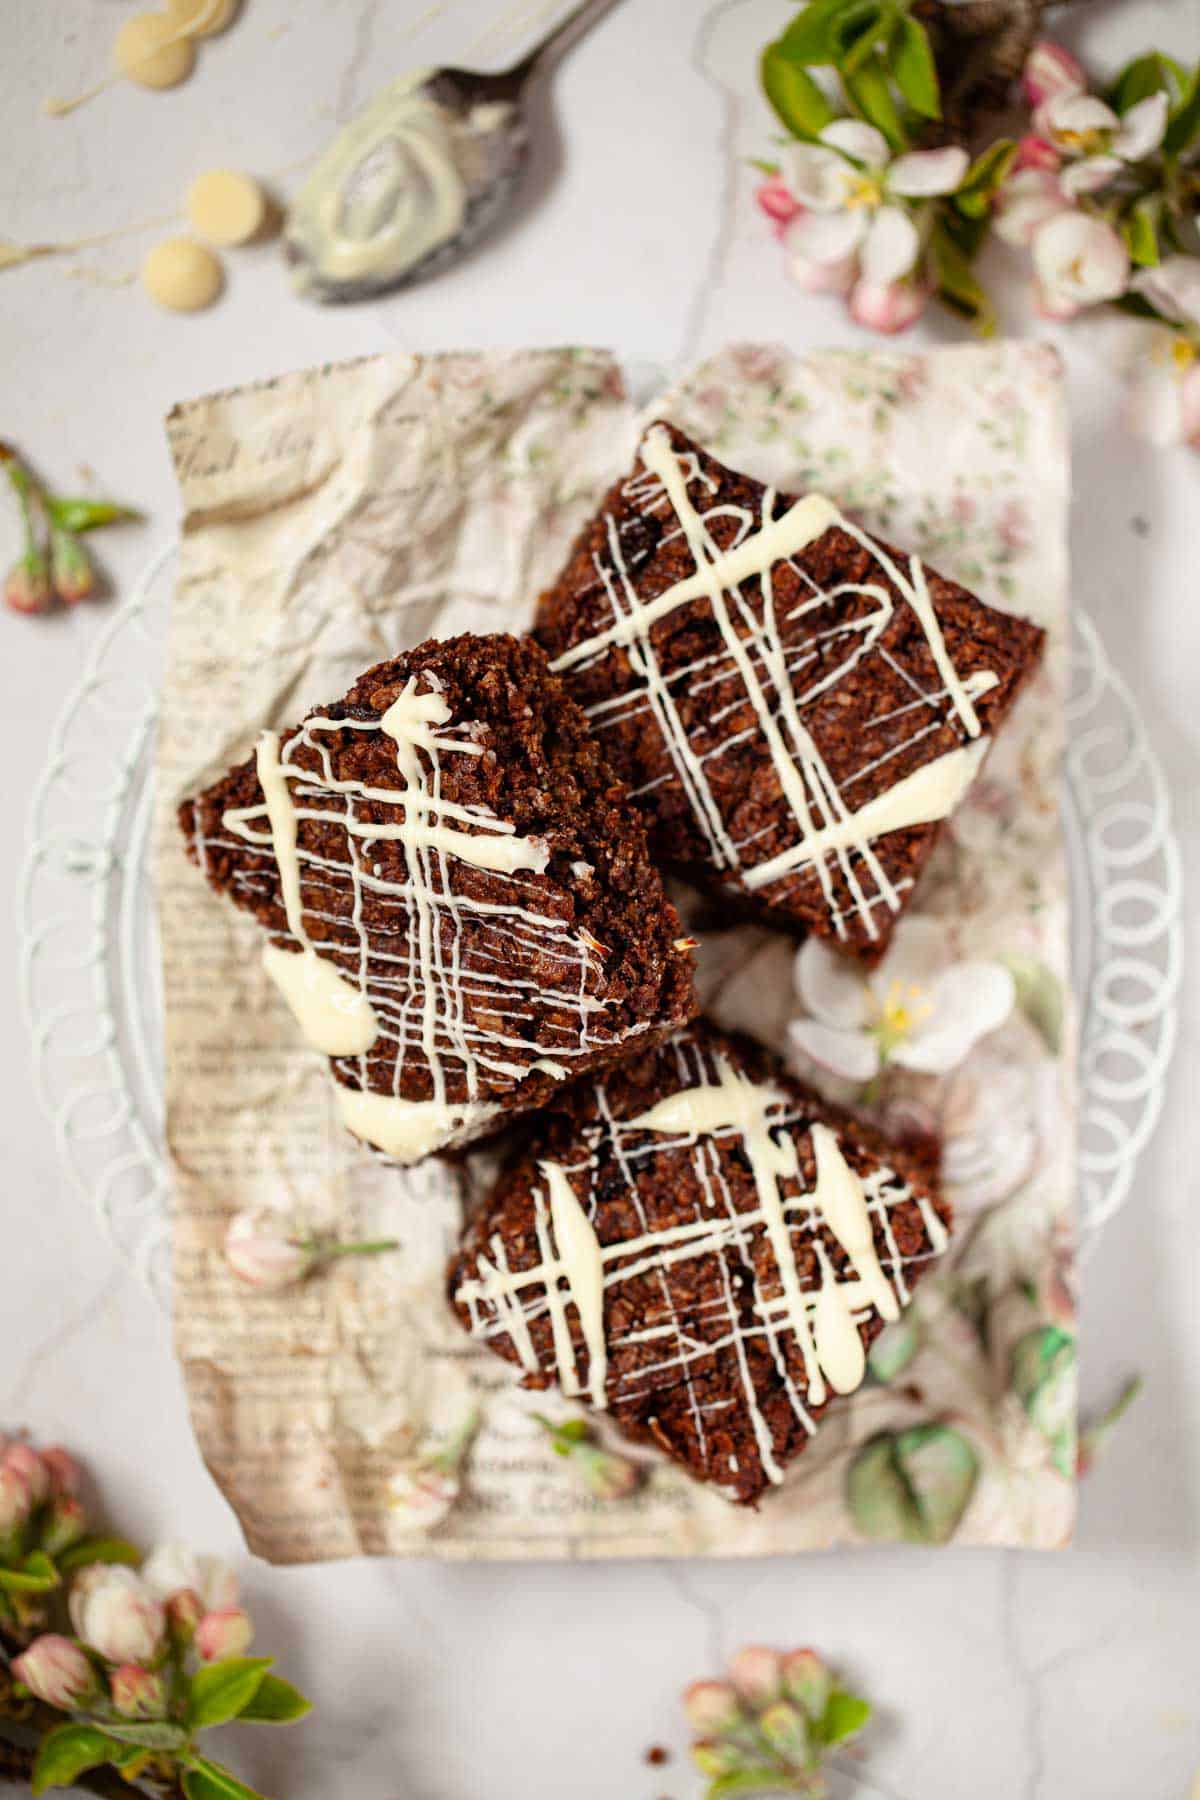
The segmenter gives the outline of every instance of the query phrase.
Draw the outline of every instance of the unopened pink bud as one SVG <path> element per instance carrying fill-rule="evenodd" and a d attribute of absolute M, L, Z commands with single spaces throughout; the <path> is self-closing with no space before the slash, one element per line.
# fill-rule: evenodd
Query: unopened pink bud
<path fill-rule="evenodd" d="M 51 1501 L 47 1516 L 40 1533 L 41 1547 L 52 1557 L 56 1557 L 76 1543 L 86 1534 L 86 1516 L 81 1502 L 72 1496 L 60 1496 Z"/>
<path fill-rule="evenodd" d="M 782 1687 L 782 1658 L 775 1650 L 761 1646 L 748 1646 L 736 1653 L 730 1664 L 730 1676 L 734 1687 L 743 1700 L 757 1709 L 765 1708 L 780 1696 Z"/>
<path fill-rule="evenodd" d="M 61 1445 L 53 1445 L 42 1449 L 39 1453 L 49 1478 L 51 1495 L 73 1496 L 78 1493 L 81 1482 L 81 1471 L 77 1460 Z"/>
<path fill-rule="evenodd" d="M 96 588 L 95 570 L 89 555 L 77 538 L 70 533 L 56 528 L 51 530 L 51 577 L 54 590 L 65 603 L 74 604 L 91 596 Z"/>
<path fill-rule="evenodd" d="M 28 1487 L 32 1504 L 36 1506 L 41 1504 L 49 1497 L 51 1485 L 49 1473 L 38 1452 L 31 1446 L 22 1442 L 14 1442 L 9 1445 L 4 1455 L 3 1466 L 15 1471 L 22 1476 Z"/>
<path fill-rule="evenodd" d="M 317 1259 L 312 1247 L 297 1241 L 286 1220 L 270 1208 L 253 1208 L 237 1213 L 228 1226 L 224 1244 L 226 1260 L 235 1273 L 249 1284 L 270 1290 L 279 1290 L 299 1282 L 311 1271 Z"/>
<path fill-rule="evenodd" d="M 886 284 L 876 284 L 859 279 L 850 294 L 849 311 L 857 323 L 880 333 L 891 335 L 908 328 L 921 316 L 929 300 L 929 290 L 915 281 L 904 280 Z"/>
<path fill-rule="evenodd" d="M 716 1737 L 738 1724 L 744 1718 L 737 1693 L 728 1682 L 713 1680 L 694 1681 L 684 1692 L 683 1703 L 685 1714 L 694 1731 L 701 1737 Z"/>
<path fill-rule="evenodd" d="M 195 1637 L 196 1648 L 203 1662 L 211 1662 L 243 1655 L 253 1640 L 253 1626 L 248 1614 L 241 1608 L 233 1607 L 205 1614 L 197 1626 Z"/>
<path fill-rule="evenodd" d="M 53 603 L 54 591 L 47 562 L 40 554 L 31 553 L 24 556 L 10 568 L 4 584 L 4 601 L 10 609 L 19 613 L 36 614 L 45 612 Z"/>
<path fill-rule="evenodd" d="M 15 1658 L 11 1666 L 14 1677 L 38 1699 L 65 1712 L 82 1706 L 98 1694 L 99 1683 L 92 1665 L 82 1649 L 68 1638 L 54 1634 L 47 1634 L 36 1639 L 23 1654 Z"/>
<path fill-rule="evenodd" d="M 1060 95 L 1083 92 L 1086 88 L 1086 77 L 1082 66 L 1072 54 L 1051 40 L 1039 40 L 1027 59 L 1020 82 L 1028 104 L 1035 108 Z"/>
<path fill-rule="evenodd" d="M 0 1538 L 6 1538 L 26 1523 L 33 1509 L 33 1501 L 28 1482 L 16 1469 L 0 1464 Z"/>
<path fill-rule="evenodd" d="M 764 181 L 755 190 L 756 202 L 765 215 L 772 221 L 777 233 L 799 215 L 803 208 L 781 178 L 774 176 Z"/>
<path fill-rule="evenodd" d="M 117 1711 L 128 1718 L 149 1718 L 162 1717 L 166 1710 L 166 1684 L 161 1674 L 149 1670 L 135 1663 L 125 1663 L 115 1669 L 110 1678 L 111 1699 Z"/>
<path fill-rule="evenodd" d="M 182 1646 L 190 1644 L 195 1636 L 197 1627 L 205 1614 L 204 1604 L 199 1594 L 193 1589 L 181 1589 L 170 1595 L 165 1602 L 168 1631 L 173 1642 Z"/>
<path fill-rule="evenodd" d="M 1057 147 L 1047 139 L 1035 133 L 1027 133 L 1019 141 L 1012 167 L 1013 173 L 1026 167 L 1055 173 L 1061 167 L 1062 159 Z"/>

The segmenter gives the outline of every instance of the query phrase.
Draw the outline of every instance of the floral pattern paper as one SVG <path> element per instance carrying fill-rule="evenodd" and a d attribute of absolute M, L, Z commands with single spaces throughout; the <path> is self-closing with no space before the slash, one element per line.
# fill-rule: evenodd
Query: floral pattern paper
<path fill-rule="evenodd" d="M 653 1459 L 635 1496 L 606 1502 L 585 1494 L 531 1413 L 572 1409 L 516 1388 L 510 1367 L 463 1339 L 443 1300 L 443 1265 L 465 1200 L 487 1165 L 391 1172 L 338 1137 L 319 1060 L 297 1046 L 262 985 L 246 925 L 198 890 L 172 838 L 168 803 L 251 741 L 255 729 L 341 690 L 365 663 L 436 630 L 521 628 L 573 532 L 632 453 L 634 420 L 613 361 L 597 351 L 383 359 L 201 403 L 176 417 L 173 442 L 187 509 L 184 574 L 173 626 L 161 766 L 160 866 L 177 1204 L 177 1334 L 201 1445 L 258 1551 L 279 1561 L 413 1550 L 447 1557 L 774 1553 L 874 1540 L 1055 1546 L 1068 1540 L 1074 1510 L 1073 1071 L 1066 879 L 1056 799 L 1066 661 L 1066 455 L 1059 367 L 1045 348 L 1012 345 L 922 352 L 832 352 L 797 358 L 776 347 L 735 346 L 704 362 L 651 404 L 726 461 L 787 491 L 823 490 L 861 522 L 1050 632 L 1050 650 L 923 879 L 916 909 L 942 926 L 947 981 L 971 992 L 972 970 L 987 969 L 990 1001 L 970 1031 L 906 1060 L 896 1049 L 915 1028 L 901 994 L 865 994 L 852 1016 L 869 1054 L 851 1072 L 804 1050 L 811 984 L 795 984 L 795 945 L 759 927 L 727 927 L 704 901 L 686 900 L 701 941 L 701 985 L 711 1011 L 776 1046 L 799 1072 L 901 1136 L 941 1135 L 958 1226 L 948 1259 L 874 1348 L 868 1384 L 828 1418 L 810 1448 L 756 1513 L 741 1512 Z M 239 1204 L 265 1197 L 360 1235 L 398 1235 L 403 1250 L 274 1298 L 240 1292 L 219 1259 L 220 1223 Z M 221 1024 L 201 1023 L 179 959 L 199 952 L 255 1021 L 213 1073 Z M 255 1140 L 239 1131 L 236 1159 L 210 1125 L 248 1081 L 264 1099 Z M 225 442 L 269 444 L 286 428 L 307 446 L 288 474 L 267 458 L 212 455 Z M 412 434 L 407 475 L 384 456 L 378 420 L 390 407 Z M 219 677 L 236 703 L 221 735 L 207 693 Z M 183 1082 L 205 1070 L 207 1116 L 190 1109 Z M 421 486 L 432 460 L 445 479 Z"/>

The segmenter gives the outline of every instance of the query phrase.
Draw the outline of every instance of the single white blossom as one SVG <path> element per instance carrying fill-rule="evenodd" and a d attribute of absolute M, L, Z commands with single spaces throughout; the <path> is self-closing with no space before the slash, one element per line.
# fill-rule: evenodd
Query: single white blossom
<path fill-rule="evenodd" d="M 785 154 L 783 174 L 788 188 L 804 210 L 783 229 L 782 238 L 793 259 L 798 278 L 805 281 L 813 267 L 824 268 L 856 259 L 859 275 L 874 289 L 907 277 L 920 259 L 921 237 L 909 204 L 953 192 L 961 183 L 970 163 L 966 151 L 956 146 L 906 153 L 894 158 L 881 132 L 860 120 L 840 119 L 823 128 L 819 142 L 794 144 Z"/>
<path fill-rule="evenodd" d="M 197 1595 L 206 1611 L 218 1611 L 234 1606 L 239 1596 L 238 1579 L 232 1567 L 220 1557 L 195 1553 L 186 1543 L 166 1542 L 156 1547 L 140 1568 L 141 1579 L 156 1597 L 164 1601 L 183 1590 L 190 1590 Z"/>
<path fill-rule="evenodd" d="M 1096 96 L 1085 93 L 1063 92 L 1048 100 L 1035 116 L 1035 129 L 1066 161 L 1059 177 L 1065 194 L 1071 199 L 1106 187 L 1125 165 L 1140 162 L 1160 147 L 1167 125 L 1169 102 L 1167 94 L 1161 90 L 1134 104 L 1122 117 Z"/>
<path fill-rule="evenodd" d="M 818 937 L 810 937 L 796 954 L 794 983 L 808 1015 L 789 1024 L 789 1038 L 793 1049 L 841 1077 L 864 1084 L 873 1079 L 887 1063 L 926 1073 L 943 1073 L 956 1066 L 979 1039 L 1002 1024 L 1012 1010 L 1015 994 L 1012 976 L 1001 964 L 980 960 L 951 963 L 942 923 L 911 915 L 898 924 L 887 953 L 876 969 L 864 970 Z"/>
<path fill-rule="evenodd" d="M 1083 309 L 1118 297 L 1127 290 L 1130 268 L 1128 251 L 1118 232 L 1103 220 L 1079 211 L 1064 211 L 1051 218 L 1034 233 L 1032 255 L 1038 284 L 1040 309 L 1050 318 L 1069 319 Z"/>
<path fill-rule="evenodd" d="M 1139 272 L 1130 283 L 1132 290 L 1143 296 L 1168 323 L 1160 326 L 1148 322 L 1141 330 L 1129 380 L 1127 410 L 1128 424 L 1136 433 L 1161 448 L 1185 442 L 1200 450 L 1200 258 L 1177 254 Z"/>
<path fill-rule="evenodd" d="M 109 1662 L 151 1662 L 161 1649 L 165 1634 L 165 1615 L 161 1601 L 131 1568 L 97 1563 L 83 1569 L 74 1581 L 67 1604 L 74 1632 L 84 1643 Z"/>

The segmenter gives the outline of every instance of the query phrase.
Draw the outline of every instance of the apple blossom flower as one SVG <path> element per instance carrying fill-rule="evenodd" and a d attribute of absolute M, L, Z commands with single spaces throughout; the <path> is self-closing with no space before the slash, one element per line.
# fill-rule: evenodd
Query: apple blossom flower
<path fill-rule="evenodd" d="M 889 336 L 909 328 L 923 313 L 931 296 L 930 285 L 918 280 L 909 279 L 883 284 L 872 284 L 864 279 L 856 282 L 849 295 L 849 312 L 857 323 Z"/>
<path fill-rule="evenodd" d="M 921 256 L 921 236 L 909 204 L 953 192 L 961 183 L 970 163 L 966 151 L 957 146 L 905 153 L 893 159 L 883 135 L 874 127 L 855 119 L 838 119 L 824 128 L 817 143 L 797 143 L 786 150 L 783 175 L 802 210 L 785 229 L 782 237 L 802 280 L 812 264 L 824 268 L 857 256 L 861 277 L 872 287 L 886 286 L 909 275 Z"/>
<path fill-rule="evenodd" d="M 764 180 L 755 190 L 755 199 L 760 209 L 771 221 L 777 236 L 781 235 L 783 228 L 797 216 L 801 209 L 798 200 L 778 174 Z"/>
<path fill-rule="evenodd" d="M 167 1701 L 167 1688 L 163 1676 L 136 1663 L 127 1662 L 115 1669 L 109 1679 L 112 1702 L 117 1712 L 128 1718 L 141 1719 L 165 1717 Z"/>
<path fill-rule="evenodd" d="M 1060 214 L 1072 210 L 1055 173 L 1048 168 L 1027 166 L 1015 170 L 1002 185 L 997 195 L 994 216 L 994 231 L 1003 241 L 1020 248 L 1028 248 L 1043 225 Z"/>
<path fill-rule="evenodd" d="M 217 1611 L 236 1605 L 239 1597 L 239 1583 L 234 1569 L 220 1557 L 197 1554 L 187 1544 L 175 1541 L 158 1545 L 140 1568 L 141 1579 L 153 1595 L 164 1602 L 183 1591 L 195 1593 L 204 1611 Z"/>
<path fill-rule="evenodd" d="M 978 1040 L 1004 1022 L 1014 1006 L 1015 990 L 1012 974 L 1000 964 L 976 959 L 952 964 L 942 923 L 911 915 L 898 923 L 889 949 L 877 968 L 864 972 L 819 938 L 809 937 L 795 957 L 795 984 L 808 1016 L 792 1021 L 787 1030 L 793 1050 L 848 1080 L 869 1083 L 888 1063 L 926 1073 L 943 1073 L 954 1067 Z"/>
<path fill-rule="evenodd" d="M 3 1456 L 3 1466 L 18 1473 L 27 1484 L 32 1506 L 39 1506 L 49 1497 L 51 1484 L 49 1472 L 37 1451 L 29 1444 L 18 1441 L 9 1444 Z"/>
<path fill-rule="evenodd" d="M 63 1495 L 55 1498 L 51 1501 L 43 1524 L 40 1529 L 40 1547 L 52 1557 L 56 1557 L 84 1537 L 86 1529 L 86 1516 L 81 1502 L 76 1497 Z"/>
<path fill-rule="evenodd" d="M 1128 251 L 1119 233 L 1104 220 L 1079 211 L 1062 211 L 1040 226 L 1032 238 L 1032 255 L 1038 287 L 1038 304 L 1045 317 L 1068 320 L 1085 308 L 1120 297 L 1127 289 L 1130 268 Z"/>
<path fill-rule="evenodd" d="M 1021 77 L 1022 90 L 1030 107 L 1035 109 L 1059 95 L 1083 92 L 1086 87 L 1086 77 L 1082 65 L 1068 50 L 1050 40 L 1038 40 L 1027 58 Z"/>
<path fill-rule="evenodd" d="M 370 1242 L 338 1243 L 313 1237 L 298 1237 L 284 1216 L 270 1207 L 255 1207 L 238 1212 L 228 1224 L 224 1244 L 225 1258 L 236 1275 L 249 1284 L 270 1291 L 278 1291 L 299 1283 L 319 1267 L 339 1257 L 369 1256 L 399 1247 L 396 1239 L 375 1240 Z"/>
<path fill-rule="evenodd" d="M 46 1634 L 36 1638 L 11 1664 L 11 1674 L 38 1699 L 63 1711 L 70 1711 L 87 1705 L 99 1692 L 99 1682 L 95 1671 L 85 1652 L 69 1638 L 56 1634 Z"/>
<path fill-rule="evenodd" d="M 195 1637 L 196 1649 L 202 1661 L 209 1662 L 243 1655 L 253 1640 L 253 1624 L 245 1610 L 238 1607 L 229 1607 L 204 1614 L 196 1628 Z"/>
<path fill-rule="evenodd" d="M 76 1635 L 108 1662 L 152 1662 L 161 1648 L 165 1637 L 165 1616 L 162 1603 L 131 1568 L 97 1563 L 84 1568 L 75 1579 L 67 1606 Z"/>
<path fill-rule="evenodd" d="M 1121 116 L 1097 97 L 1086 93 L 1066 92 L 1053 97 L 1039 110 L 1035 123 L 1039 133 L 1065 161 L 1060 177 L 1063 191 L 1072 199 L 1107 186 L 1126 164 L 1136 164 L 1152 154 L 1162 143 L 1168 120 L 1169 98 L 1162 90 L 1143 98 Z"/>
<path fill-rule="evenodd" d="M 711 1792 L 804 1793 L 815 1799 L 826 1791 L 819 1766 L 831 1748 L 855 1735 L 871 1717 L 869 1704 L 846 1691 L 813 1650 L 783 1653 L 759 1645 L 740 1650 L 730 1663 L 729 1680 L 694 1681 L 683 1694 L 684 1712 L 695 1736 L 691 1748 L 692 1760 L 701 1773 L 715 1779 Z M 836 1715 L 831 1715 L 830 1702 L 836 1693 L 839 1704 Z"/>
<path fill-rule="evenodd" d="M 438 1522 L 453 1508 L 461 1491 L 463 1466 L 479 1429 L 482 1414 L 473 1406 L 464 1419 L 437 1449 L 429 1451 L 395 1471 L 389 1485 L 390 1508 L 414 1525 L 427 1529 Z"/>
<path fill-rule="evenodd" d="M 1160 448 L 1183 441 L 1200 449 L 1200 258 L 1178 254 L 1165 258 L 1159 265 L 1141 270 L 1129 284 L 1173 327 L 1147 325 L 1129 389 L 1128 416 L 1131 428 Z"/>

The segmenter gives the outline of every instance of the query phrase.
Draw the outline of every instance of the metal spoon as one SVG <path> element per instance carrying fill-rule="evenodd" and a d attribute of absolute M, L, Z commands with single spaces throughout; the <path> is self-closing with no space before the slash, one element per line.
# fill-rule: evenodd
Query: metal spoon
<path fill-rule="evenodd" d="M 581 0 L 518 64 L 494 76 L 456 68 L 417 71 L 391 84 L 346 125 L 319 160 L 290 206 L 285 232 L 286 251 L 299 290 L 324 303 L 369 298 L 438 273 L 467 253 L 510 209 L 529 155 L 529 129 L 525 100 L 530 86 L 562 49 L 613 4 L 615 0 Z"/>

